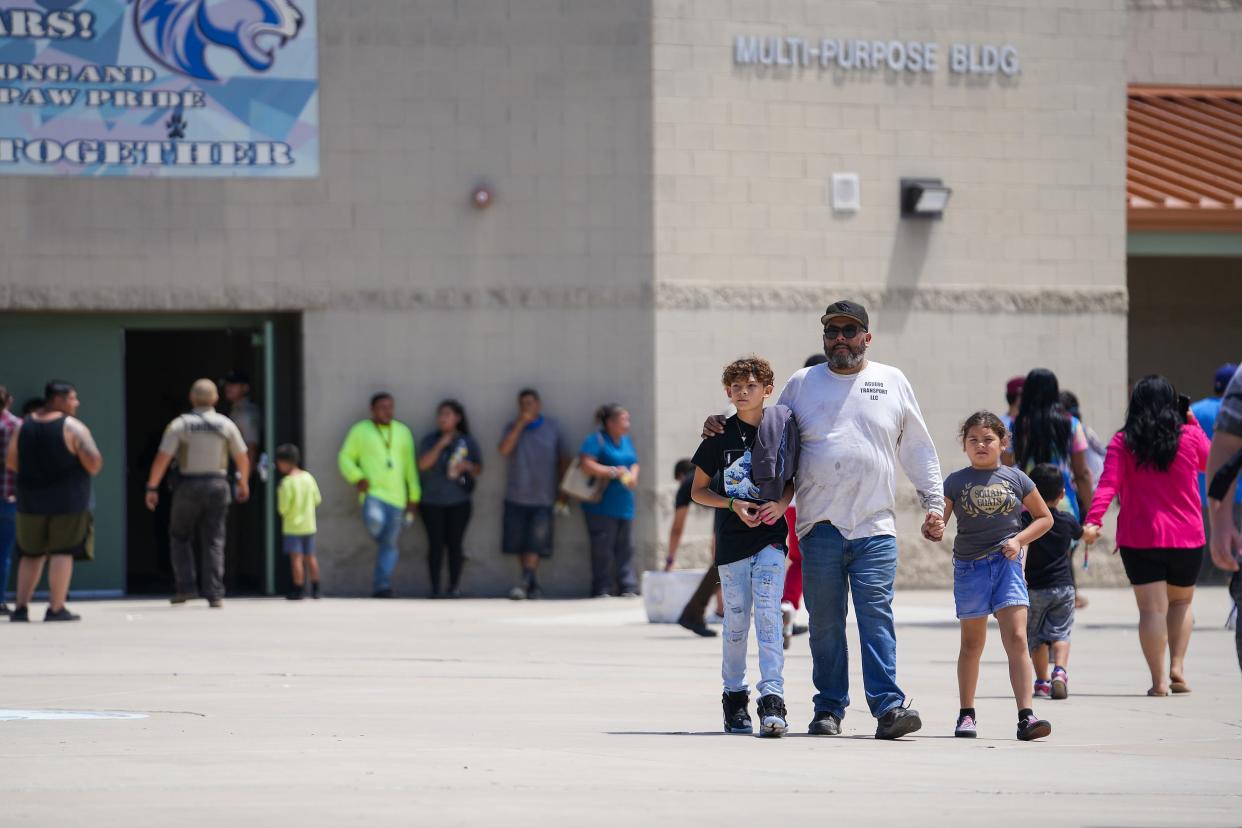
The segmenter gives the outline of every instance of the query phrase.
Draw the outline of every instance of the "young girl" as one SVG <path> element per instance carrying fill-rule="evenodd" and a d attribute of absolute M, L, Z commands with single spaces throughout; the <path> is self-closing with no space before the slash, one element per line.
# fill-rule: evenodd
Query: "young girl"
<path fill-rule="evenodd" d="M 1028 650 L 1026 632 L 1029 601 L 1024 575 L 1023 548 L 1051 529 L 1053 521 L 1049 511 L 1031 479 L 1021 471 L 1001 464 L 1000 459 L 1009 435 L 1000 418 L 987 411 L 972 414 L 962 426 L 960 436 L 971 465 L 950 475 L 944 483 L 945 505 L 944 522 L 956 514 L 959 529 L 953 547 L 954 595 L 962 632 L 957 674 L 961 707 L 954 736 L 975 738 L 977 717 L 973 705 L 989 615 L 996 616 L 1009 662 L 1010 679 L 1019 710 L 1017 738 L 1028 742 L 1051 734 L 1051 723 L 1037 718 L 1032 709 L 1033 669 Z M 1022 506 L 1028 510 L 1033 518 L 1027 529 L 1022 527 Z"/>

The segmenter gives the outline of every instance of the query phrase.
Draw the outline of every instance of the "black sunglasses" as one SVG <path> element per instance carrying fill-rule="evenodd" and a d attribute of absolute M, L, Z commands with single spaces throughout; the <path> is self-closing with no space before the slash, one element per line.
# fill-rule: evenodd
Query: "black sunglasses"
<path fill-rule="evenodd" d="M 831 325 L 826 326 L 823 330 L 823 334 L 826 339 L 835 340 L 839 335 L 843 335 L 847 340 L 855 338 L 861 332 L 865 332 L 866 328 L 853 324 L 849 324 L 842 327 Z"/>

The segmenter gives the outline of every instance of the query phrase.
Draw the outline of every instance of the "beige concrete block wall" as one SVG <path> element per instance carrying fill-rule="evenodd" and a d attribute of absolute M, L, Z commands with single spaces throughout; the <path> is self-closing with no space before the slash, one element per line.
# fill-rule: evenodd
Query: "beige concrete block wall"
<path fill-rule="evenodd" d="M 1228 0 L 1128 0 L 1127 23 L 1128 31 L 1127 78 L 1130 83 L 1183 85 L 1236 86 L 1242 83 L 1242 6 Z"/>
<path fill-rule="evenodd" d="M 6 253 L 0 261 L 0 307 L 21 309 L 144 310 L 305 310 L 306 452 L 325 487 L 325 577 L 333 589 L 366 590 L 371 560 L 332 461 L 340 438 L 376 388 L 391 387 L 412 425 L 426 426 L 441 395 L 459 396 L 477 419 L 490 466 L 478 494 L 479 512 L 470 533 L 473 584 L 497 594 L 512 584 L 498 560 L 501 468 L 494 455 L 496 433 L 520 385 L 535 384 L 580 440 L 594 405 L 616 399 L 631 407 L 642 460 L 651 460 L 653 331 L 649 296 L 652 264 L 650 10 L 648 2 L 505 0 L 408 2 L 404 0 L 320 1 L 321 177 L 313 181 L 225 180 L 5 179 L 0 218 Z M 575 515 L 548 578 L 561 591 L 587 591 L 580 513 Z M 484 213 L 469 207 L 470 191 L 481 182 L 492 186 L 496 202 Z M 406 559 L 397 586 L 414 590 L 425 576 Z M 649 527 L 650 490 L 641 493 L 640 533 Z M 421 530 L 408 533 L 404 543 L 421 549 Z"/>
<path fill-rule="evenodd" d="M 654 61 L 658 412 L 662 424 L 657 451 L 661 467 L 693 450 L 703 415 L 720 407 L 719 367 L 752 349 L 771 358 L 782 381 L 820 346 L 818 315 L 830 300 L 848 295 L 864 300 L 874 312 L 874 358 L 901 366 L 914 385 L 948 471 L 963 465 L 954 437 L 960 419 L 981 406 L 1002 410 L 1004 381 L 1035 366 L 1051 367 L 1082 396 L 1088 420 L 1111 421 L 1124 405 L 1126 358 L 1124 239 L 1124 101 L 1126 47 L 1123 7 L 1117 2 L 1072 2 L 1050 9 L 1023 4 L 861 2 L 697 3 L 655 3 Z M 734 67 L 733 38 L 738 35 L 931 40 L 940 44 L 940 68 L 932 75 Z M 919 518 L 908 483 L 900 491 L 904 583 L 947 583 L 946 554 L 915 539 Z M 1017 78 L 962 78 L 947 71 L 949 43 L 1015 44 L 1023 66 Z M 898 181 L 903 176 L 939 176 L 955 191 L 943 221 L 927 223 L 899 220 Z M 833 171 L 859 173 L 863 208 L 856 214 L 834 213 L 827 196 Z M 1093 569 L 1093 577 L 1116 577 L 1106 563 Z"/>
<path fill-rule="evenodd" d="M 469 560 L 464 571 L 463 588 L 472 595 L 501 594 L 517 581 L 518 563 L 500 552 L 501 518 L 507 468 L 496 450 L 504 429 L 516 412 L 516 391 L 527 386 L 539 388 L 546 413 L 560 421 L 573 451 L 594 428 L 593 413 L 599 402 L 617 401 L 632 411 L 634 442 L 642 460 L 653 457 L 656 424 L 649 369 L 654 358 L 650 310 L 638 307 L 589 309 L 559 307 L 523 310 L 494 309 L 401 311 L 331 310 L 308 313 L 304 320 L 306 342 L 320 344 L 305 362 L 307 466 L 317 475 L 324 496 L 318 545 L 326 581 L 335 592 L 362 593 L 369 591 L 375 547 L 362 529 L 356 495 L 336 471 L 336 452 L 349 426 L 366 417 L 369 395 L 387 389 L 397 398 L 398 418 L 409 425 L 417 438 L 434 430 L 435 405 L 450 396 L 463 402 L 484 457 L 465 545 Z M 541 580 L 548 594 L 581 597 L 589 592 L 589 561 L 584 518 L 575 506 L 568 517 L 557 517 L 555 556 L 541 568 Z M 420 522 L 404 531 L 394 585 L 400 595 L 423 595 L 428 589 L 425 534 Z M 653 527 L 655 468 L 646 464 L 636 525 L 640 532 Z"/>

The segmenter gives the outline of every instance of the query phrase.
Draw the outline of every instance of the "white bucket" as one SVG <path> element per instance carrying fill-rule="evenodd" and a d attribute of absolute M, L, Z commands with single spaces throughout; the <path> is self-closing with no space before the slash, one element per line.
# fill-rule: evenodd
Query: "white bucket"
<path fill-rule="evenodd" d="M 706 571 L 702 568 L 692 570 L 676 570 L 671 572 L 655 571 L 643 571 L 641 586 L 645 610 L 650 623 L 677 623 L 685 606 L 696 590 Z"/>

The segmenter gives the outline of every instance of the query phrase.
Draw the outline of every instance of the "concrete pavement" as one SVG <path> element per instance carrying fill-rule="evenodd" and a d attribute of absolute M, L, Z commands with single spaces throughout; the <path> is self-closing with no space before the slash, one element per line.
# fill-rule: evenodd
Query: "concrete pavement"
<path fill-rule="evenodd" d="M 862 824 L 1224 826 L 1242 824 L 1242 681 L 1225 621 L 1224 588 L 1212 588 L 1196 598 L 1198 622 L 1188 661 L 1189 696 L 1150 700 L 1129 590 L 1093 589 L 1075 632 L 1069 700 L 1036 705 L 1055 724 L 1052 738 L 1032 745 L 1014 741 L 1015 711 L 995 627 L 985 657 L 979 697 L 980 739 L 955 741 L 957 628 L 948 591 L 897 593 L 900 679 L 926 723 L 922 732 L 898 743 L 873 741 L 853 643 L 853 702 L 842 739 L 803 736 L 811 711 L 811 662 L 805 638 L 796 639 L 785 667 L 793 734 L 779 741 L 720 734 L 719 639 L 697 639 L 675 627 L 647 625 L 638 600 L 512 603 L 507 601 L 231 600 L 223 611 L 151 601 L 77 603 L 85 621 L 78 625 L 0 624 L 0 709 L 141 713 L 145 718 L 0 720 L 0 824 L 7 825 L 359 825 L 713 825 Z"/>

